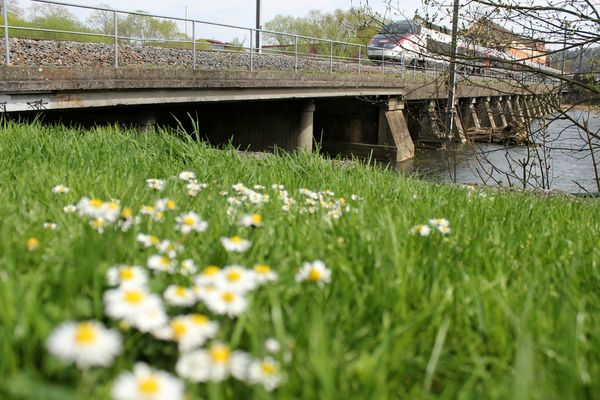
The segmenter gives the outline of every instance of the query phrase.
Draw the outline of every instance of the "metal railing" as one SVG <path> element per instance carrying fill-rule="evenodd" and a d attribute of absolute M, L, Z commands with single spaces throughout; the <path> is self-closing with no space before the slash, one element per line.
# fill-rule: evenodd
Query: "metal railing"
<path fill-rule="evenodd" d="M 136 42 L 158 44 L 178 44 L 191 51 L 191 69 L 198 69 L 198 55 L 202 50 L 197 48 L 208 45 L 199 42 L 198 33 L 202 27 L 222 28 L 247 33 L 249 38 L 249 46 L 235 46 L 226 43 L 222 44 L 222 52 L 237 53 L 247 59 L 246 68 L 252 72 L 261 68 L 258 62 L 266 57 L 285 57 L 293 71 L 297 72 L 302 68 L 302 64 L 308 64 L 305 68 L 325 71 L 332 74 L 346 65 L 344 72 L 394 74 L 403 78 L 407 75 L 434 76 L 444 73 L 446 69 L 443 63 L 434 63 L 429 67 L 419 67 L 416 62 L 406 63 L 405 54 L 399 59 L 386 57 L 386 49 L 374 46 L 267 30 L 252 28 L 188 18 L 175 17 L 101 7 L 81 5 L 51 0 L 29 0 L 35 3 L 40 3 L 105 13 L 105 16 L 112 16 L 112 32 L 108 33 L 62 30 L 43 27 L 19 26 L 9 25 L 7 15 L 7 4 L 9 0 L 2 0 L 3 7 L 2 24 L 4 39 L 5 65 L 11 64 L 11 53 L 9 35 L 10 31 L 48 32 L 61 35 L 75 35 L 99 38 L 106 43 L 113 42 L 113 68 L 120 68 L 120 46 L 126 46 Z M 119 31 L 119 20 L 120 16 L 132 16 L 172 21 L 191 25 L 191 35 L 181 39 L 172 39 L 141 37 L 134 37 Z M 480 75 L 469 77 L 479 79 L 506 79 L 506 75 L 489 69 Z M 258 31 L 262 36 L 278 43 L 256 47 L 252 40 Z M 538 80 L 531 74 L 522 74 L 519 80 L 528 83 Z M 379 60 L 373 61 L 368 57 L 381 52 Z"/>

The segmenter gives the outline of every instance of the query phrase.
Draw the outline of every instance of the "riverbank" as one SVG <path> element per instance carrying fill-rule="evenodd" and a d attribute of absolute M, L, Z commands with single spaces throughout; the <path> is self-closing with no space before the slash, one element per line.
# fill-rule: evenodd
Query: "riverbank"
<path fill-rule="evenodd" d="M 137 264 L 148 278 L 144 293 L 157 295 L 170 319 L 182 314 L 203 313 L 219 328 L 202 346 L 208 348 L 219 342 L 244 353 L 246 360 L 268 360 L 269 385 L 246 374 L 207 384 L 183 380 L 189 398 L 357 398 L 374 399 L 397 398 L 585 398 L 600 391 L 600 340 L 596 334 L 599 318 L 600 207 L 597 200 L 462 188 L 402 177 L 391 171 L 354 163 L 333 163 L 316 155 L 296 154 L 262 158 L 242 157 L 234 150 L 216 150 L 166 132 L 142 134 L 104 127 L 89 132 L 12 123 L 0 128 L 0 216 L 1 224 L 0 303 L 0 397 L 11 399 L 52 398 L 108 399 L 115 379 L 140 360 L 173 375 L 187 375 L 179 368 L 181 345 L 144 327 L 150 321 L 117 317 L 105 300 L 115 278 L 106 279 L 111 266 Z M 70 320 L 100 322 L 120 335 L 123 349 L 104 366 L 82 371 L 47 350 L 47 339 L 58 326 Z M 247 305 L 224 314 L 202 292 L 207 264 L 222 267 L 235 264 L 249 268 L 237 272 L 250 276 L 243 299 Z M 189 303 L 177 303 L 167 291 L 173 283 L 184 289 Z M 327 269 L 299 271 L 303 265 L 321 259 Z M 267 264 L 277 275 L 259 282 Z M 221 351 L 211 362 L 227 361 L 232 353 Z M 154 254 L 166 258 L 162 268 L 149 261 Z"/>

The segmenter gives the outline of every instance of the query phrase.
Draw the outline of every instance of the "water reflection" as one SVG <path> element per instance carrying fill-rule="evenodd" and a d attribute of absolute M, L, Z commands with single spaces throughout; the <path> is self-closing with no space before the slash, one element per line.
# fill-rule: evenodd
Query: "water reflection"
<path fill-rule="evenodd" d="M 549 184 L 550 188 L 575 193 L 587 191 L 597 192 L 593 163 L 587 144 L 581 133 L 570 121 L 563 119 L 547 120 L 547 134 L 545 146 L 509 146 L 487 143 L 456 144 L 456 181 L 463 184 L 508 185 L 522 187 L 522 181 L 526 181 L 527 188 L 542 188 Z M 397 165 L 397 169 L 401 171 L 415 173 L 422 178 L 435 181 L 451 182 L 453 146 L 442 147 L 433 147 L 417 148 L 414 159 Z M 596 132 L 600 131 L 600 118 L 598 114 L 590 116 L 589 125 L 590 130 Z M 569 115 L 579 121 L 588 114 L 572 111 Z M 538 132 L 539 123 L 532 123 L 532 132 Z M 599 154 L 600 141 L 595 140 L 596 150 Z M 542 144 L 542 138 L 538 136 L 534 138 L 537 143 Z"/>

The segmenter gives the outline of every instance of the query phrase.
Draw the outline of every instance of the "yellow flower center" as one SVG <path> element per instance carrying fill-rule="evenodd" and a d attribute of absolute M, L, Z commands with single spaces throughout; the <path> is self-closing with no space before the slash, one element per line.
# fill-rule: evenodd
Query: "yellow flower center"
<path fill-rule="evenodd" d="M 38 248 L 39 244 L 39 240 L 35 238 L 31 237 L 33 238 L 28 239 L 26 243 L 27 249 L 31 251 L 32 251 Z"/>
<path fill-rule="evenodd" d="M 172 210 L 176 208 L 176 202 L 173 200 L 168 200 L 166 204 L 166 208 L 170 210 Z"/>
<path fill-rule="evenodd" d="M 96 340 L 97 336 L 97 331 L 94 325 L 90 323 L 82 323 L 77 326 L 75 333 L 75 340 L 77 344 L 82 345 L 89 345 L 93 344 Z"/>
<path fill-rule="evenodd" d="M 200 325 L 204 325 L 208 323 L 209 319 L 205 315 L 199 314 L 192 314 L 191 317 L 191 319 L 194 324 Z"/>
<path fill-rule="evenodd" d="M 235 282 L 240 280 L 242 276 L 240 272 L 238 271 L 231 271 L 226 274 L 226 276 L 227 280 Z"/>
<path fill-rule="evenodd" d="M 138 389 L 141 394 L 146 395 L 154 395 L 158 393 L 160 387 L 160 383 L 157 377 L 150 375 L 150 376 L 143 378 L 138 381 Z"/>
<path fill-rule="evenodd" d="M 260 364 L 260 368 L 264 375 L 274 375 L 277 371 L 277 370 L 276 366 L 268 362 L 263 362 Z"/>
<path fill-rule="evenodd" d="M 155 245 L 159 243 L 159 238 L 153 235 L 149 235 L 151 236 L 148 236 L 148 241 L 153 245 Z"/>
<path fill-rule="evenodd" d="M 212 276 L 217 274 L 220 272 L 220 268 L 216 266 L 212 265 L 209 265 L 211 266 L 207 266 L 203 271 L 202 274 L 206 276 Z"/>
<path fill-rule="evenodd" d="M 254 266 L 254 271 L 259 274 L 267 274 L 271 272 L 271 267 L 267 265 L 263 264 L 259 264 Z"/>
<path fill-rule="evenodd" d="M 103 201 L 99 199 L 95 198 L 94 198 L 90 200 L 89 204 L 91 207 L 98 208 L 102 207 L 103 203 Z"/>
<path fill-rule="evenodd" d="M 166 257 L 161 257 L 160 260 L 160 265 L 165 266 L 169 266 L 170 262 L 170 259 Z"/>
<path fill-rule="evenodd" d="M 185 296 L 187 292 L 185 288 L 183 287 L 178 287 L 180 286 L 176 287 L 175 292 L 176 296 L 181 297 L 185 297 Z"/>
<path fill-rule="evenodd" d="M 231 292 L 224 292 L 221 297 L 222 297 L 223 300 L 228 303 L 232 303 L 234 301 L 235 297 L 235 295 Z"/>
<path fill-rule="evenodd" d="M 185 323 L 181 321 L 173 321 L 171 324 L 171 328 L 176 339 L 179 339 L 184 336 L 187 332 L 187 328 Z"/>
<path fill-rule="evenodd" d="M 131 290 L 125 292 L 123 297 L 126 303 L 138 304 L 143 300 L 144 296 L 144 295 L 141 291 L 137 290 Z"/>
<path fill-rule="evenodd" d="M 111 202 L 109 203 L 108 204 L 108 208 L 112 210 L 114 210 L 118 208 L 119 208 L 119 203 L 115 202 Z"/>
<path fill-rule="evenodd" d="M 124 208 L 121 213 L 121 216 L 124 218 L 128 218 L 132 217 L 133 213 L 133 210 L 130 208 Z"/>
<path fill-rule="evenodd" d="M 230 241 L 233 243 L 237 244 L 241 243 L 242 239 L 240 236 L 234 236 L 230 238 Z"/>
<path fill-rule="evenodd" d="M 308 275 L 308 279 L 312 281 L 320 281 L 321 279 L 321 273 L 318 269 L 314 268 L 312 268 Z"/>
<path fill-rule="evenodd" d="M 105 221 L 103 219 L 99 218 L 96 219 L 92 221 L 92 225 L 97 228 L 101 227 L 105 225 Z"/>
<path fill-rule="evenodd" d="M 120 278 L 122 281 L 132 280 L 134 277 L 134 271 L 133 269 L 129 267 L 124 267 L 126 268 L 122 268 L 119 272 Z"/>
<path fill-rule="evenodd" d="M 225 363 L 229 360 L 230 356 L 230 351 L 228 347 L 224 346 L 216 346 L 212 348 L 211 347 L 210 354 L 211 360 L 215 363 Z"/>
<path fill-rule="evenodd" d="M 262 221 L 262 216 L 259 214 L 256 213 L 251 215 L 251 222 L 254 224 L 260 224 Z"/>
<path fill-rule="evenodd" d="M 182 221 L 184 225 L 190 226 L 195 224 L 195 218 L 194 218 L 191 216 L 185 216 Z"/>

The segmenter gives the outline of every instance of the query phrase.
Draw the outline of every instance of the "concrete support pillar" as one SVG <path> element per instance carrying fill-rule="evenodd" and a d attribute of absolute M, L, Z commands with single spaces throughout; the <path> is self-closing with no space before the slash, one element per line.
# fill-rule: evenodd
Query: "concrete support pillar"
<path fill-rule="evenodd" d="M 521 107 L 523 115 L 524 118 L 526 123 L 529 123 L 532 119 L 531 111 L 530 108 L 528 98 L 527 96 L 522 96 L 521 99 Z"/>
<path fill-rule="evenodd" d="M 537 117 L 540 118 L 544 117 L 546 114 L 544 110 L 543 109 L 542 105 L 538 96 L 534 96 L 533 99 L 533 104 L 535 108 Z"/>
<path fill-rule="evenodd" d="M 456 111 L 454 115 L 454 119 L 453 124 L 454 128 L 453 131 L 454 137 L 458 139 L 461 143 L 465 143 L 468 141 L 461 117 L 460 108 L 458 100 L 456 100 L 455 109 Z"/>
<path fill-rule="evenodd" d="M 496 124 L 493 113 L 491 107 L 490 101 L 490 97 L 484 97 L 486 98 L 481 98 L 481 102 L 483 114 L 482 117 L 482 121 L 485 121 L 485 125 L 491 128 L 496 128 Z"/>
<path fill-rule="evenodd" d="M 503 109 L 505 110 L 505 114 L 504 114 L 507 121 L 507 123 L 512 123 L 517 121 L 513 108 L 513 105 L 512 100 L 510 96 L 503 98 Z"/>
<path fill-rule="evenodd" d="M 301 151 L 303 150 L 308 153 L 312 153 L 313 137 L 313 121 L 315 106 L 313 102 L 310 102 L 305 105 L 301 112 L 301 114 L 298 129 L 298 140 L 297 149 Z"/>
<path fill-rule="evenodd" d="M 402 99 L 391 98 L 388 102 L 386 107 L 381 107 L 379 113 L 378 145 L 390 145 L 396 147 L 396 162 L 400 162 L 414 157 L 414 153 L 415 149 L 414 144 L 411 138 L 404 114 L 404 109 L 405 105 Z"/>
<path fill-rule="evenodd" d="M 512 99 L 512 104 L 514 112 L 515 117 L 515 121 L 520 124 L 525 124 L 525 118 L 522 110 L 521 103 L 521 96 L 517 95 L 514 95 Z"/>
<path fill-rule="evenodd" d="M 134 124 L 135 127 L 139 132 L 144 133 L 148 132 L 152 130 L 156 127 L 157 122 L 156 115 L 154 112 L 147 110 L 143 111 L 140 111 L 136 117 L 136 121 Z"/>
<path fill-rule="evenodd" d="M 481 126 L 474 106 L 475 100 L 474 98 L 465 98 L 460 101 L 460 106 L 459 110 L 461 117 L 462 126 L 465 133 L 471 128 L 480 128 Z"/>
<path fill-rule="evenodd" d="M 492 113 L 494 114 L 494 118 L 496 123 L 496 127 L 504 128 L 508 125 L 503 104 L 502 97 L 493 97 L 491 102 L 492 108 Z"/>

